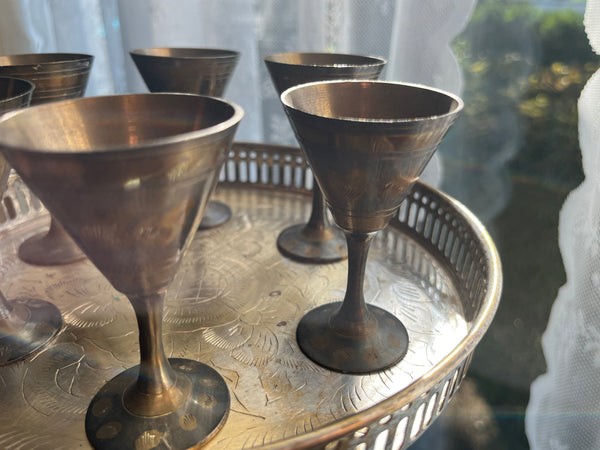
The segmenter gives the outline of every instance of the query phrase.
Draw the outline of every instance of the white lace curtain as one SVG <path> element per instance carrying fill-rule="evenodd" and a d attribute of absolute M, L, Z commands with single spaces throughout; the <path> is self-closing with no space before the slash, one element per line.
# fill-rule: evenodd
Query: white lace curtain
<path fill-rule="evenodd" d="M 246 113 L 236 136 L 237 140 L 295 145 L 295 140 L 263 63 L 263 57 L 271 53 L 291 51 L 329 51 L 380 56 L 389 62 L 382 79 L 417 82 L 460 93 L 461 89 L 460 71 L 449 44 L 468 21 L 476 0 L 270 0 L 2 0 L 0 19 L 0 55 L 40 52 L 75 52 L 93 54 L 95 59 L 86 96 L 146 91 L 146 87 L 131 61 L 127 51 L 135 48 L 159 46 L 230 48 L 241 52 L 241 58 L 225 96 L 243 107 Z M 441 178 L 438 158 L 428 168 L 426 180 L 437 185 Z"/>
<path fill-rule="evenodd" d="M 526 429 L 532 448 L 554 450 L 581 449 L 600 449 L 600 72 L 596 72 L 590 79 L 583 90 L 578 104 L 579 120 L 579 137 L 585 181 L 569 195 L 561 210 L 559 228 L 559 244 L 568 280 L 560 290 L 552 310 L 548 326 L 543 337 L 543 349 L 547 364 L 547 373 L 538 378 L 532 386 L 530 402 L 526 413 Z M 600 53 L 600 0 L 587 0 L 584 23 L 591 46 L 596 53 Z"/>

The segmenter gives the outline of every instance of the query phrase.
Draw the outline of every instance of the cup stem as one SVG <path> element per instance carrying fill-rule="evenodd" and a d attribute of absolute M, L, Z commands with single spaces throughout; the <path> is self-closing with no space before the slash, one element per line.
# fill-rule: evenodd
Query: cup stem
<path fill-rule="evenodd" d="M 126 389 L 123 398 L 124 407 L 137 416 L 156 417 L 173 412 L 180 408 L 189 398 L 192 387 L 187 377 L 176 374 L 165 355 L 162 338 L 164 292 L 153 294 L 136 296 L 132 295 L 128 296 L 136 314 L 139 329 L 140 363 L 138 376 L 136 381 Z"/>
<path fill-rule="evenodd" d="M 328 223 L 326 205 L 321 189 L 315 181 L 312 190 L 313 194 L 311 215 L 308 222 L 294 225 L 283 230 L 279 235 L 277 241 L 278 248 L 283 255 L 297 261 L 309 263 L 330 263 L 340 261 L 347 258 L 346 244 L 342 231 Z"/>
<path fill-rule="evenodd" d="M 87 436 L 93 448 L 102 449 L 131 448 L 148 449 L 157 447 L 175 449 L 186 448 L 196 448 L 209 439 L 222 427 L 229 411 L 230 397 L 226 382 L 214 369 L 197 361 L 181 358 L 166 359 L 162 338 L 164 292 L 147 295 L 128 295 L 134 308 L 139 328 L 140 364 L 121 372 L 104 385 L 93 398 L 87 411 L 85 427 Z"/>
<path fill-rule="evenodd" d="M 305 227 L 305 232 L 309 232 L 312 236 L 316 234 L 321 235 L 323 234 L 327 224 L 325 222 L 326 209 L 323 194 L 318 185 L 315 181 L 313 188 L 312 210 L 310 218 Z"/>
<path fill-rule="evenodd" d="M 369 247 L 376 232 L 344 231 L 348 249 L 348 276 L 346 292 L 343 302 L 335 302 L 322 305 L 310 311 L 300 320 L 296 332 L 297 342 L 302 351 L 315 362 L 327 368 L 345 373 L 370 373 L 390 367 L 402 359 L 408 350 L 408 333 L 399 319 L 384 309 L 377 306 L 366 304 L 363 289 Z"/>
<path fill-rule="evenodd" d="M 141 296 L 128 296 L 134 308 L 139 330 L 140 358 L 140 370 L 138 379 L 136 383 L 139 392 L 149 395 L 160 394 L 169 389 L 174 383 L 174 375 L 165 355 L 162 338 L 162 320 L 164 300 L 164 293 Z"/>
<path fill-rule="evenodd" d="M 373 328 L 373 319 L 366 305 L 364 297 L 363 288 L 368 252 L 373 238 L 377 232 L 361 232 L 344 230 L 348 249 L 348 273 L 346 293 L 342 304 L 338 312 L 331 317 L 331 324 L 332 328 L 342 335 L 358 337 L 368 335 Z"/>
<path fill-rule="evenodd" d="M 0 320 L 6 320 L 9 318 L 13 308 L 12 307 L 2 292 L 0 290 Z"/>
<path fill-rule="evenodd" d="M 25 326 L 30 315 L 27 307 L 21 304 L 16 304 L 16 308 L 14 303 L 8 301 L 2 292 L 0 290 L 0 338 L 8 337 L 11 338 L 19 338 L 18 333 L 23 330 L 24 326 Z"/>

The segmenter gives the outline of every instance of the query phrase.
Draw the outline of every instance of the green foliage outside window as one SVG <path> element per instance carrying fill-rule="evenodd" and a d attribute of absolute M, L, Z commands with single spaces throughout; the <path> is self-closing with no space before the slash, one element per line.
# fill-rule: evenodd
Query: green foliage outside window
<path fill-rule="evenodd" d="M 527 176 L 558 187 L 572 189 L 582 180 L 581 163 L 577 131 L 577 100 L 586 81 L 599 68 L 599 57 L 592 52 L 584 30 L 582 14 L 571 10 L 542 10 L 524 2 L 480 0 L 466 29 L 453 43 L 454 51 L 463 69 L 465 110 L 457 125 L 461 136 L 459 149 L 444 149 L 444 156 L 452 160 L 461 160 L 466 164 L 481 165 L 488 168 L 508 163 L 513 175 Z M 506 146 L 515 146 L 508 157 Z M 513 121 L 508 126 L 506 121 L 511 117 Z"/>

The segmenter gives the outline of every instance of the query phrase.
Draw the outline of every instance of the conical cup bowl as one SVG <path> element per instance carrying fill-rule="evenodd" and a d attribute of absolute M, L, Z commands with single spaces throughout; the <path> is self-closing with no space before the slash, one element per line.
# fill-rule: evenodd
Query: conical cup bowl
<path fill-rule="evenodd" d="M 0 125 L 0 148 L 10 163 L 32 190 L 58 219 L 85 253 L 120 291 L 127 294 L 141 289 L 153 291 L 169 282 L 191 234 L 191 228 L 200 216 L 214 179 L 225 158 L 221 135 L 228 134 L 232 136 L 235 128 L 229 125 L 240 120 L 241 112 L 230 104 L 213 98 L 180 94 L 141 94 L 125 96 L 93 97 L 33 107 L 16 113 Z"/>
<path fill-rule="evenodd" d="M 281 98 L 299 141 L 338 225 L 344 229 L 370 232 L 379 230 L 385 226 L 404 198 L 409 189 L 419 176 L 463 107 L 462 100 L 451 94 L 428 87 L 409 84 L 372 81 L 336 81 L 301 85 L 283 92 Z"/>
<path fill-rule="evenodd" d="M 223 49 L 193 48 L 164 48 L 150 48 L 131 50 L 130 54 L 143 79 L 151 92 L 172 92 L 191 93 L 219 97 L 223 96 L 240 56 L 239 52 Z"/>
<path fill-rule="evenodd" d="M 353 54 L 333 53 L 324 53 L 294 52 L 292 53 L 280 53 L 267 56 L 264 60 L 276 90 L 280 95 L 287 89 L 294 86 L 311 82 L 346 79 L 366 79 L 373 80 L 378 78 L 386 63 L 384 59 L 373 57 Z"/>
<path fill-rule="evenodd" d="M 385 369 L 398 363 L 408 351 L 410 339 L 408 331 L 397 316 L 379 307 L 366 304 L 363 291 L 368 250 L 375 234 L 386 226 L 431 157 L 464 105 L 459 98 L 443 91 L 416 85 L 371 81 L 331 81 L 305 84 L 288 89 L 281 95 L 281 99 L 302 148 L 321 188 L 335 220 L 344 231 L 348 247 L 348 278 L 345 296 L 342 302 L 324 304 L 308 312 L 300 321 L 296 333 L 299 346 L 306 355 L 320 365 L 346 373 L 369 373 Z"/>
<path fill-rule="evenodd" d="M 44 103 L 81 97 L 85 92 L 94 57 L 86 54 L 66 53 L 38 53 L 36 54 L 27 54 L 0 56 L 0 76 L 5 76 L 22 78 L 32 82 L 36 87 L 31 100 L 31 105 L 36 105 Z"/>

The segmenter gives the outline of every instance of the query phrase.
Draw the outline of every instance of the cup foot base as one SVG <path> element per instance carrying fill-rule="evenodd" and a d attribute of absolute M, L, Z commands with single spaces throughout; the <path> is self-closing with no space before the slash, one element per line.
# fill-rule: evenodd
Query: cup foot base
<path fill-rule="evenodd" d="M 367 308 L 376 321 L 376 327 L 369 336 L 359 338 L 346 336 L 339 333 L 330 325 L 330 317 L 340 309 L 341 302 L 323 305 L 310 311 L 302 318 L 297 328 L 296 336 L 298 344 L 305 355 L 318 364 L 332 370 L 345 373 L 361 374 L 379 371 L 390 367 L 397 363 L 405 356 L 408 349 L 408 334 L 406 328 L 395 316 L 383 309 L 372 305 L 367 305 Z"/>
<path fill-rule="evenodd" d="M 230 402 L 230 395 L 226 384 L 222 377 L 211 367 L 196 361 L 172 357 L 169 361 L 174 371 L 189 378 L 192 384 L 192 393 L 182 407 L 171 413 L 154 417 L 145 417 L 132 414 L 123 405 L 123 393 L 137 378 L 140 366 L 135 366 L 119 374 L 102 387 L 92 400 L 86 414 L 85 427 L 88 440 L 95 449 L 154 448 L 191 448 L 211 439 L 222 427 L 228 415 Z"/>
<path fill-rule="evenodd" d="M 221 202 L 215 201 L 210 201 L 207 206 L 203 217 L 199 225 L 198 230 L 203 230 L 212 228 L 217 227 L 224 224 L 230 220 L 232 216 L 232 212 L 230 208 L 225 204 Z"/>
<path fill-rule="evenodd" d="M 347 246 L 345 237 L 342 230 L 335 228 L 331 228 L 327 230 L 327 234 L 330 238 L 326 240 L 321 240 L 311 239 L 304 234 L 305 224 L 298 224 L 284 229 L 279 235 L 277 241 L 277 248 L 283 255 L 293 260 L 306 263 L 313 263 L 320 264 L 331 263 L 341 261 L 347 258 Z"/>
<path fill-rule="evenodd" d="M 18 253 L 19 258 L 26 263 L 39 266 L 55 266 L 68 264 L 79 261 L 86 258 L 85 254 L 78 247 L 68 236 L 65 239 L 59 238 L 55 235 L 45 234 L 40 233 L 33 236 L 22 243 L 19 248 Z"/>
<path fill-rule="evenodd" d="M 48 302 L 37 299 L 16 299 L 8 302 L 14 307 L 24 308 L 29 311 L 29 316 L 20 328 L 11 330 L 9 334 L 0 335 L 0 365 L 6 365 L 20 360 L 42 349 L 58 332 L 62 326 L 62 318 L 60 312 L 56 306 Z"/>

